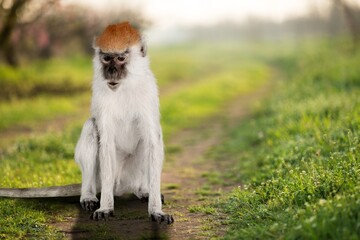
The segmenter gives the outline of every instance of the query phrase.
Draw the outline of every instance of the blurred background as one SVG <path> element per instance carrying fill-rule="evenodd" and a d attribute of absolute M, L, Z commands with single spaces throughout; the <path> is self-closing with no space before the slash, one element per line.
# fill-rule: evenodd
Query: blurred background
<path fill-rule="evenodd" d="M 108 24 L 127 21 L 143 32 L 147 40 L 152 69 L 158 81 L 160 91 L 162 122 L 168 161 L 184 147 L 168 143 L 185 129 L 202 126 L 204 120 L 223 116 L 222 111 L 237 99 L 263 89 L 255 97 L 260 101 L 264 96 L 274 95 L 276 99 L 255 108 L 274 121 L 267 125 L 249 125 L 249 129 L 255 126 L 262 126 L 254 131 L 249 149 L 266 143 L 270 150 L 276 141 L 286 139 L 285 144 L 279 152 L 294 153 L 294 164 L 300 161 L 302 156 L 311 155 L 312 150 L 296 155 L 296 150 L 284 147 L 294 136 L 297 149 L 302 149 L 301 143 L 327 142 L 321 137 L 326 133 L 332 139 L 326 147 L 320 146 L 314 157 L 319 157 L 335 148 L 333 142 L 350 142 L 350 134 L 330 132 L 336 129 L 351 129 L 353 142 L 349 149 L 358 148 L 360 60 L 360 0 L 218 0 L 138 0 L 132 1 L 106 0 L 0 0 L 0 187 L 35 187 L 68 184 L 81 181 L 81 173 L 73 160 L 74 148 L 83 123 L 89 116 L 89 108 L 91 95 L 93 40 Z M 0 200 L 0 208 L 7 210 L 14 209 L 19 213 L 10 220 L 6 214 L 0 212 L 0 226 L 15 237 L 46 232 L 54 232 L 52 228 L 38 223 L 50 221 L 45 211 L 53 211 L 60 216 L 62 211 L 47 208 L 39 215 L 21 203 Z M 245 167 L 259 168 L 265 164 L 262 156 L 245 166 L 241 165 L 243 176 L 254 174 L 253 168 L 247 171 Z M 36 218 L 39 229 L 10 224 Z M 233 132 L 242 142 L 228 145 L 228 151 L 237 157 L 237 147 L 248 141 Z M 334 189 L 341 188 L 339 181 L 330 184 Z M 252 106 L 253 99 L 238 104 Z M 339 152 L 349 148 L 339 145 Z M 306 135 L 312 140 L 300 140 Z M 312 199 L 324 198 L 324 194 Z M 236 181 L 246 182 L 242 177 Z M 297 183 L 293 186 L 303 186 Z"/>
<path fill-rule="evenodd" d="M 209 117 L 218 114 L 219 110 L 237 97 L 257 89 L 273 79 L 281 79 L 274 74 L 279 72 L 283 74 L 293 72 L 301 57 L 309 55 L 312 61 L 318 61 L 316 56 L 328 49 L 334 50 L 331 56 L 336 58 L 338 53 L 354 53 L 360 42 L 360 2 L 353 0 L 307 0 L 297 1 L 275 0 L 264 1 L 258 0 L 244 1 L 228 0 L 224 1 L 186 0 L 182 1 L 142 0 L 128 2 L 113 0 L 102 1 L 68 0 L 0 0 L 0 151 L 3 164 L 12 169 L 20 166 L 19 159 L 33 160 L 36 166 L 40 158 L 47 162 L 58 161 L 60 170 L 73 172 L 68 179 L 61 174 L 56 178 L 49 172 L 46 184 L 58 181 L 65 183 L 80 179 L 80 173 L 72 160 L 74 145 L 77 139 L 83 122 L 88 118 L 91 93 L 92 67 L 91 63 L 93 38 L 103 30 L 106 25 L 123 21 L 129 21 L 143 32 L 148 42 L 152 69 L 158 81 L 160 90 L 162 119 L 165 141 L 175 136 L 178 131 L 194 126 Z M 39 185 L 44 172 L 39 170 L 39 175 L 35 174 L 26 181 L 19 181 L 19 185 Z M 2 185 L 16 186 L 17 184 L 5 177 Z M 16 172 L 9 171 L 10 176 Z M 340 74 L 344 74 L 344 66 Z"/>
<path fill-rule="evenodd" d="M 22 1 L 2 0 L 1 5 L 1 30 L 0 37 L 1 59 L 4 64 L 18 66 L 29 61 L 80 54 L 92 55 L 91 41 L 107 24 L 128 20 L 135 26 L 145 32 L 150 46 L 156 45 L 172 44 L 182 42 L 231 40 L 238 41 L 254 41 L 287 39 L 295 41 L 311 36 L 332 37 L 349 34 L 356 41 L 359 37 L 359 2 L 355 0 L 304 0 L 292 2 L 281 0 L 272 0 L 265 3 L 261 1 L 242 1 L 228 0 L 223 2 L 213 1 L 176 1 L 170 2 L 158 0 L 150 1 L 143 1 L 139 0 L 128 3 L 124 1 L 73 1 L 69 0 L 37 1 Z"/>
<path fill-rule="evenodd" d="M 337 41 L 341 38 L 349 40 L 343 45 L 350 51 L 359 44 L 360 2 L 355 0 L 303 0 L 299 1 L 273 0 L 264 2 L 259 0 L 253 1 L 238 1 L 234 0 L 218 1 L 163 1 L 159 0 L 147 1 L 101 1 L 41 0 L 37 1 L 25 0 L 1 0 L 0 5 L 0 102 L 0 132 L 10 132 L 1 141 L 33 129 L 40 120 L 52 119 L 79 111 L 74 103 L 87 105 L 88 101 L 81 97 L 83 93 L 89 92 L 92 73 L 91 67 L 92 45 L 93 38 L 102 31 L 106 25 L 126 20 L 142 31 L 147 39 L 153 63 L 153 68 L 161 89 L 170 89 L 169 85 L 196 79 L 209 74 L 210 69 L 233 66 L 238 69 L 235 62 L 245 55 L 253 57 L 262 51 L 250 51 L 265 45 L 274 44 L 269 48 L 263 49 L 262 55 L 269 50 L 280 53 L 303 47 L 305 42 L 324 40 L 328 42 Z M 284 43 L 287 47 L 275 49 Z M 64 97 L 59 102 L 53 98 Z M 58 105 L 50 107 L 56 101 Z"/>

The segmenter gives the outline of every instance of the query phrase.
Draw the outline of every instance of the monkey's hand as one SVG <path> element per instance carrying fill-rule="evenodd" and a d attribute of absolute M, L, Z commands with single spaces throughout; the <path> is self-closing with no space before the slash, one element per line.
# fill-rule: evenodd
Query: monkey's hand
<path fill-rule="evenodd" d="M 152 221 L 157 222 L 161 224 L 163 222 L 167 223 L 168 224 L 172 224 L 174 221 L 174 217 L 173 219 L 172 215 L 166 214 L 162 212 L 155 212 L 151 214 L 151 217 L 150 215 Z"/>
<path fill-rule="evenodd" d="M 99 202 L 97 198 L 83 198 L 85 199 L 81 199 L 80 203 L 83 209 L 90 212 L 93 212 L 100 207 L 100 206 Z"/>
<path fill-rule="evenodd" d="M 114 210 L 112 209 L 99 209 L 97 210 L 93 213 L 92 214 L 90 217 L 90 219 L 98 221 L 99 220 L 105 220 L 105 221 L 109 220 L 109 217 L 114 217 Z"/>

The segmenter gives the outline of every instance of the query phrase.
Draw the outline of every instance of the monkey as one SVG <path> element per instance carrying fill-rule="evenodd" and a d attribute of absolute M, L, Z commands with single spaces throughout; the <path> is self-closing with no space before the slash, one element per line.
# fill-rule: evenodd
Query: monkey
<path fill-rule="evenodd" d="M 83 209 L 91 212 L 90 218 L 94 220 L 107 220 L 114 215 L 114 196 L 120 196 L 126 193 L 132 193 L 141 199 L 148 199 L 148 213 L 151 220 L 161 223 L 173 224 L 174 220 L 173 216 L 162 212 L 163 197 L 160 191 L 161 183 L 161 174 L 164 157 L 164 146 L 160 121 L 159 98 L 157 83 L 151 70 L 145 42 L 138 30 L 131 26 L 129 22 L 108 25 L 101 34 L 94 39 L 93 75 L 91 105 L 91 116 L 83 125 L 75 150 L 74 158 L 80 168 L 82 175 L 81 190 L 79 185 L 75 185 L 38 189 L 0 189 L 0 196 L 21 197 L 68 196 L 74 196 L 80 192 L 80 203 Z M 100 193 L 100 201 L 96 196 Z"/>
<path fill-rule="evenodd" d="M 150 69 L 145 43 L 139 32 L 126 22 L 108 26 L 101 35 L 97 37 L 94 43 L 95 55 L 93 61 L 94 67 L 93 92 L 91 106 L 91 118 L 86 121 L 75 149 L 75 159 L 82 171 L 81 204 L 84 208 L 93 211 L 92 218 L 96 220 L 109 218 L 114 213 L 114 195 L 121 195 L 128 192 L 133 192 L 138 198 L 148 198 L 148 213 L 153 221 L 173 223 L 173 216 L 163 213 L 160 189 L 161 172 L 164 156 L 164 147 L 160 122 L 159 101 L 156 79 Z M 97 210 L 98 202 L 96 195 L 99 188 L 101 191 L 100 206 Z"/>

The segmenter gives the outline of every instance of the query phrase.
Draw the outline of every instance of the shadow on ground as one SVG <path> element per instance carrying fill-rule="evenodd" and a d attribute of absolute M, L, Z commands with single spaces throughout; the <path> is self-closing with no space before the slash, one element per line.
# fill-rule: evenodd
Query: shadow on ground
<path fill-rule="evenodd" d="M 79 197 L 55 198 L 50 198 L 40 199 L 39 202 L 49 206 L 49 205 L 64 206 L 65 212 L 69 211 L 61 221 L 55 220 L 50 224 L 53 226 L 65 235 L 67 239 L 167 239 L 167 225 L 164 223 L 160 224 L 150 221 L 147 209 L 147 203 L 143 202 L 133 195 L 128 195 L 120 197 L 115 197 L 115 216 L 108 221 L 95 221 L 90 219 L 91 213 L 84 211 L 79 204 Z"/>

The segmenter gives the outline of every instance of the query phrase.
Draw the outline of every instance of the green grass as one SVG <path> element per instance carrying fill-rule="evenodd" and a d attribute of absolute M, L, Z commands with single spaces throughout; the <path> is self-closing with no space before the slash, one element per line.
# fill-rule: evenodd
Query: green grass
<path fill-rule="evenodd" d="M 26 139 L 19 141 L 15 145 L 10 148 L 6 149 L 5 153 L 1 156 L 1 165 L 3 169 L 1 171 L 3 175 L 0 179 L 0 186 L 13 187 L 31 187 L 52 186 L 56 186 L 73 183 L 77 183 L 81 181 L 81 174 L 73 159 L 74 153 L 74 147 L 80 131 L 80 127 L 76 127 L 63 133 L 40 136 L 34 138 Z"/>
<path fill-rule="evenodd" d="M 244 50 L 234 44 L 232 48 L 224 45 L 213 46 L 201 45 L 195 45 L 191 47 L 178 46 L 165 50 L 159 49 L 153 53 L 154 74 L 159 78 L 160 88 L 165 87 L 177 86 L 161 98 L 162 123 L 166 140 L 181 129 L 198 125 L 204 119 L 214 115 L 224 106 L 238 95 L 247 94 L 265 83 L 271 74 L 270 69 L 263 63 L 254 61 L 247 55 L 238 54 Z M 0 154 L 0 187 L 34 187 L 67 184 L 81 182 L 81 174 L 73 159 L 74 147 L 81 130 L 81 123 L 76 121 L 60 133 L 46 133 L 39 136 L 28 137 L 4 148 Z M 63 209 L 58 205 L 41 208 L 36 207 L 37 202 L 9 200 L 0 200 L 0 208 L 5 211 L 0 211 L 0 236 L 11 236 L 15 238 L 24 238 L 29 235 L 49 238 L 57 232 L 49 226 L 49 222 L 57 218 L 61 218 Z M 22 99 L 10 102 L 8 108 L 4 102 L 2 113 L 4 120 L 0 120 L 0 125 L 4 129 L 20 125 L 26 125 L 39 121 L 47 121 L 47 113 L 53 118 L 76 112 L 79 104 L 83 104 L 87 95 L 81 96 L 52 96 L 42 95 L 28 99 Z M 25 221 L 22 216 L 30 216 L 26 226 L 32 226 L 33 222 L 42 228 L 24 227 L 16 222 Z M 18 212 L 9 219 L 8 213 L 11 206 L 12 211 Z M 172 147 L 166 152 L 177 152 L 176 148 Z M 163 58 L 167 60 L 160 64 Z M 68 210 L 76 212 L 76 209 Z M 219 51 L 223 55 L 218 55 Z M 212 63 L 216 64 L 216 69 Z"/>
<path fill-rule="evenodd" d="M 270 71 L 266 66 L 259 64 L 249 64 L 240 69 L 234 69 L 231 71 L 225 71 L 200 80 L 189 87 L 178 91 L 161 99 L 162 125 L 165 139 L 178 130 L 188 127 L 195 126 L 203 119 L 215 114 L 227 102 L 237 96 L 248 93 L 262 85 L 270 76 Z"/>
<path fill-rule="evenodd" d="M 2 219 L 1 221 L 0 236 L 1 239 L 60 239 L 64 238 L 63 234 L 59 232 L 48 224 L 49 218 L 50 218 L 55 220 L 55 216 L 59 214 L 60 209 L 63 213 L 70 207 L 60 203 L 54 204 L 33 200 L 16 200 L 4 199 L 0 201 L 0 215 Z"/>
<path fill-rule="evenodd" d="M 70 127 L 62 133 L 50 134 L 28 138 L 19 141 L 5 149 L 0 155 L 1 176 L 0 181 L 0 187 L 31 187 L 58 186 L 73 183 L 79 183 L 81 180 L 81 174 L 79 169 L 73 159 L 74 149 L 74 145 L 80 133 L 80 125 L 75 123 L 75 127 Z M 78 211 L 76 204 L 53 203 L 48 201 L 30 200 L 0 199 L 0 238 L 9 239 L 60 239 L 64 238 L 64 234 L 60 232 L 49 224 L 49 222 L 58 222 L 65 216 L 75 216 Z"/>
<path fill-rule="evenodd" d="M 51 120 L 58 117 L 68 116 L 78 112 L 83 112 L 84 106 L 89 104 L 89 94 L 91 87 L 91 79 L 92 75 L 91 60 L 89 57 L 81 56 L 58 59 L 51 59 L 47 61 L 38 61 L 16 68 L 0 65 L 0 130 L 5 130 L 9 128 L 16 128 L 20 127 L 27 128 L 43 124 L 41 121 Z"/>
<path fill-rule="evenodd" d="M 91 79 L 92 75 L 91 62 L 89 57 L 81 56 L 74 56 L 67 58 L 52 59 L 45 61 L 36 61 L 20 67 L 21 68 L 15 68 L 4 65 L 0 65 L 0 100 L 4 100 L 36 96 L 39 94 L 48 93 L 56 95 L 68 95 L 89 90 L 91 85 Z"/>
<path fill-rule="evenodd" d="M 0 130 L 22 126 L 30 127 L 40 123 L 45 120 L 50 120 L 60 116 L 64 117 L 82 110 L 85 105 L 88 110 L 90 94 L 84 93 L 72 97 L 44 95 L 39 96 L 29 99 L 13 100 L 10 102 L 0 102 L 0 113 L 1 117 L 0 124 Z"/>
<path fill-rule="evenodd" d="M 315 42 L 296 46 L 297 51 L 291 51 L 291 44 L 281 44 L 281 52 L 277 46 L 251 44 L 244 47 L 234 44 L 214 45 L 208 44 L 188 45 L 155 49 L 150 54 L 153 70 L 159 81 L 160 89 L 172 89 L 161 96 L 161 112 L 165 139 L 168 139 L 182 129 L 199 125 L 201 121 L 217 114 L 226 104 L 237 96 L 246 94 L 263 85 L 272 75 L 271 65 L 275 67 L 284 74 L 283 80 L 274 83 L 273 96 L 255 111 L 253 118 L 230 130 L 223 144 L 211 151 L 207 157 L 231 166 L 227 172 L 210 172 L 203 175 L 210 184 L 240 184 L 226 197 L 221 197 L 218 204 L 189 206 L 189 211 L 205 213 L 214 216 L 226 214 L 228 218 L 224 223 L 229 229 L 225 239 L 360 239 L 360 165 L 359 161 L 360 103 L 360 53 L 344 52 L 341 45 Z M 26 77 L 32 90 L 43 84 L 49 77 L 57 79 L 72 79 L 74 85 L 80 84 L 90 90 L 91 64 L 89 59 L 64 61 L 59 59 L 44 63 L 47 67 L 42 68 L 38 62 L 21 70 L 8 70 L 0 72 L 9 76 L 3 86 L 11 86 L 15 94 L 8 95 L 13 100 L 0 103 L 0 130 L 18 126 L 26 126 L 76 112 L 90 99 L 87 93 L 69 95 L 64 92 L 45 89 L 34 94 L 19 80 Z M 80 120 L 76 120 L 60 133 L 47 133 L 25 138 L 3 148 L 0 152 L 0 187 L 33 187 L 68 184 L 81 181 L 81 174 L 73 159 L 74 146 L 81 130 Z M 70 216 L 78 210 L 72 205 L 52 204 L 44 202 L 0 199 L 0 238 L 18 239 L 33 238 L 59 239 L 64 236 L 50 226 L 48 222 L 61 220 L 65 212 Z M 219 192 L 213 191 L 209 185 L 205 185 L 196 192 L 199 198 L 219 198 Z M 175 154 L 180 151 L 181 147 L 171 146 L 166 152 Z M 71 61 L 76 61 L 75 65 L 82 65 L 77 72 L 73 72 Z M 46 69 L 38 80 L 31 78 L 42 69 Z M 219 226 L 219 222 L 215 221 L 205 226 L 213 229 Z M 64 89 L 60 84 L 54 89 Z M 173 184 L 168 189 L 179 187 Z"/>
<path fill-rule="evenodd" d="M 239 188 L 235 188 L 230 195 L 222 199 L 216 206 L 219 211 L 228 215 L 227 223 L 229 230 L 224 239 L 360 239 L 360 143 L 359 139 L 360 131 L 360 52 L 351 53 L 342 51 L 341 46 L 314 45 L 309 49 L 304 49 L 289 58 L 272 60 L 281 68 L 285 67 L 285 79 L 277 85 L 275 95 L 254 113 L 254 117 L 230 131 L 224 143 L 209 154 L 215 161 L 232 163 L 225 180 L 241 184 Z"/>
<path fill-rule="evenodd" d="M 216 66 L 214 63 L 213 54 L 207 47 L 195 47 L 195 48 L 188 46 L 181 45 L 177 46 L 161 47 L 151 49 L 149 54 L 151 62 L 151 66 L 160 86 L 168 86 L 175 83 L 187 83 L 195 81 L 200 77 L 213 73 Z"/>
<path fill-rule="evenodd" d="M 0 120 L 0 130 L 19 127 L 31 128 L 39 122 L 77 113 L 83 113 L 84 105 L 88 105 L 92 74 L 91 58 L 83 56 L 75 56 L 73 57 L 30 63 L 17 69 L 0 65 Z M 241 68 L 242 64 L 247 64 L 245 60 L 249 55 L 242 56 L 244 49 L 231 43 L 216 46 L 203 44 L 193 45 L 184 45 L 152 49 L 150 55 L 153 71 L 158 80 L 161 92 L 165 88 L 166 95 L 172 95 L 175 91 L 179 92 L 177 97 L 182 99 L 178 102 L 186 102 L 187 107 L 196 98 L 203 98 L 206 92 L 199 93 L 199 89 L 204 87 L 208 80 L 210 85 L 205 88 L 211 91 L 205 99 L 213 101 L 221 95 L 227 95 L 229 90 L 233 95 L 240 91 L 240 84 L 237 80 L 244 82 L 243 92 L 261 83 L 260 79 L 266 70 L 264 66 L 256 66 L 256 63 L 252 63 L 251 70 L 246 66 Z M 217 106 L 213 107 L 209 106 L 193 105 L 189 111 L 196 112 L 203 106 L 207 112 L 213 112 Z M 217 86 L 223 78 L 222 88 L 226 90 L 215 96 L 218 92 L 210 89 Z M 189 86 L 196 84 L 197 90 L 190 90 Z M 225 89 L 231 85 L 236 85 L 236 89 Z M 172 107 L 168 105 L 164 111 L 169 112 Z M 253 82 L 249 83 L 248 79 L 239 78 L 254 78 Z M 166 91 L 167 87 L 172 91 Z M 182 97 L 189 94 L 189 97 Z"/>
<path fill-rule="evenodd" d="M 251 63 L 241 69 L 234 69 L 232 73 L 224 72 L 220 72 L 210 78 L 201 79 L 197 79 L 194 84 L 182 88 L 161 98 L 161 104 L 162 122 L 165 137 L 167 138 L 174 134 L 180 129 L 188 127 L 195 126 L 203 119 L 213 115 L 220 110 L 223 105 L 232 100 L 235 96 L 247 93 L 254 90 L 266 81 L 270 74 L 269 69 L 262 65 Z M 62 165 L 77 169 L 73 163 L 73 156 L 74 146 L 80 133 L 82 123 L 76 122 L 62 133 L 54 134 L 46 134 L 42 136 L 37 136 L 19 141 L 14 145 L 4 149 L 4 153 L 0 156 L 2 169 L 3 173 L 0 182 L 4 186 L 19 187 L 30 186 L 34 186 L 34 183 L 39 182 L 39 176 L 43 176 L 47 180 L 41 181 L 45 186 L 59 181 L 58 177 L 63 175 Z M 9 118 L 8 122 L 19 121 L 26 121 L 36 118 L 30 114 L 35 111 L 36 117 L 40 119 L 47 114 L 65 114 L 69 108 L 70 111 L 79 106 L 76 104 L 71 105 L 69 101 L 74 101 L 74 98 L 70 98 L 62 97 L 62 100 L 56 101 L 60 97 L 48 98 L 44 98 L 37 102 L 32 99 L 29 105 L 22 105 L 26 101 L 21 101 L 18 106 L 14 105 L 3 111 L 8 113 Z M 74 177 L 62 179 L 62 184 L 80 181 L 80 175 Z M 51 176 L 55 171 L 54 178 L 46 178 L 47 175 Z M 62 104 L 64 111 L 61 107 L 56 106 L 58 102 Z M 18 182 L 11 180 L 17 175 Z M 80 98 L 81 102 L 88 95 L 85 95 Z M 50 168 L 52 167 L 55 169 L 46 169 L 48 163 Z M 37 111 L 42 114 L 38 115 Z M 56 107 L 52 107 L 53 103 Z M 41 109 L 43 105 L 45 109 Z M 32 174 L 28 173 L 32 170 Z M 71 172 L 69 168 L 67 171 Z"/>

